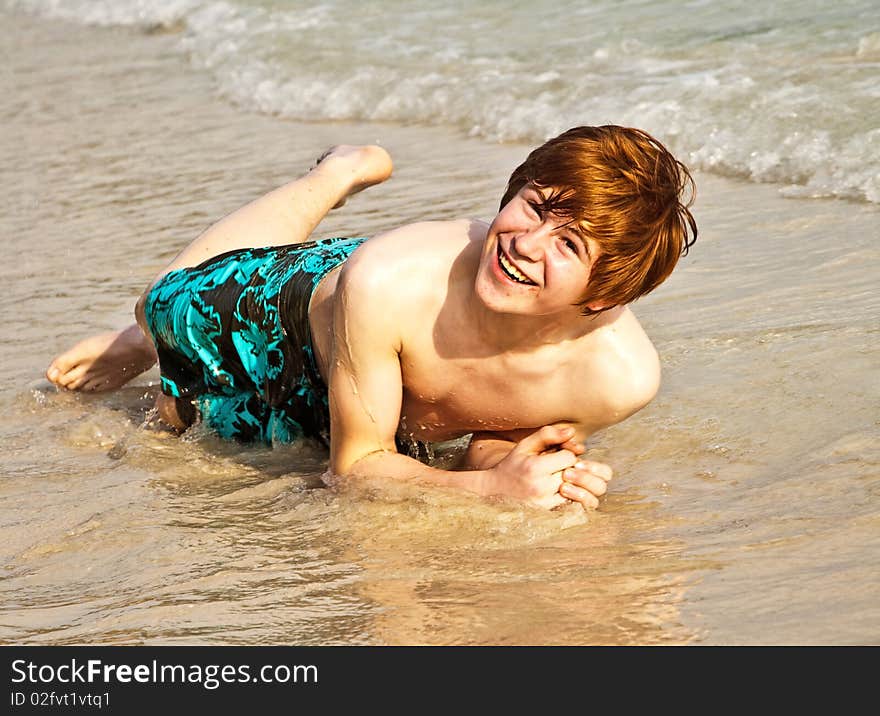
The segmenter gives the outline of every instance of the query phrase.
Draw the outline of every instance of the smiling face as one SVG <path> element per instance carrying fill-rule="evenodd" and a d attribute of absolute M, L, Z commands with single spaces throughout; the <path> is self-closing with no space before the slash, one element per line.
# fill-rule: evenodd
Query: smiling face
<path fill-rule="evenodd" d="M 592 241 L 582 236 L 568 219 L 544 212 L 540 206 L 551 191 L 527 184 L 503 207 L 490 226 L 483 248 L 475 285 L 476 293 L 487 308 L 496 312 L 532 315 L 570 314 L 574 317 L 582 315 L 579 304 L 585 300 L 591 267 L 597 256 L 597 248 Z"/>

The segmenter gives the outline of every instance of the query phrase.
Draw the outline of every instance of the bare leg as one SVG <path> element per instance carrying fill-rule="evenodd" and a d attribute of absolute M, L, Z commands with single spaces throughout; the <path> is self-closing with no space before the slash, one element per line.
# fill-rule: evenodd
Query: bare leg
<path fill-rule="evenodd" d="M 263 196 L 217 222 L 190 244 L 154 279 L 153 283 L 170 271 L 196 265 L 216 255 L 240 248 L 255 248 L 305 242 L 318 224 L 331 209 L 344 204 L 347 197 L 388 178 L 393 169 L 390 155 L 381 147 L 340 145 L 326 152 L 306 175 Z M 54 359 L 47 370 L 46 377 L 57 386 L 73 390 L 98 391 L 116 389 L 155 364 L 157 356 L 143 317 L 143 307 L 149 288 L 137 303 L 136 316 L 138 322 L 122 330 L 87 338 Z M 174 406 L 166 405 L 163 411 L 168 412 Z M 165 420 L 171 423 L 183 421 Z"/>
<path fill-rule="evenodd" d="M 304 242 L 330 210 L 342 205 L 349 196 L 390 177 L 393 167 L 391 159 L 385 150 L 377 146 L 339 145 L 326 152 L 307 174 L 272 191 L 232 213 L 213 225 L 188 246 L 164 269 L 159 273 L 154 282 L 172 270 L 197 265 L 217 255 L 236 249 L 269 247 Z"/>

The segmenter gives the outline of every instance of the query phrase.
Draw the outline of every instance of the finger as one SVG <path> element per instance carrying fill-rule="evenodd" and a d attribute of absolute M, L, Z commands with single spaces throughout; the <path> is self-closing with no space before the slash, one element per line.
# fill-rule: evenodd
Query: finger
<path fill-rule="evenodd" d="M 589 473 L 572 468 L 564 470 L 562 477 L 565 482 L 585 489 L 597 497 L 604 495 L 607 490 L 607 483 L 601 478 Z"/>
<path fill-rule="evenodd" d="M 576 465 L 578 469 L 590 472 L 596 476 L 599 477 L 607 482 L 611 480 L 613 476 L 613 470 L 609 465 L 599 462 L 581 459 Z"/>
<path fill-rule="evenodd" d="M 575 465 L 578 457 L 568 450 L 558 450 L 560 451 L 548 452 L 531 458 L 536 469 L 543 474 L 551 474 L 560 472 Z"/>
<path fill-rule="evenodd" d="M 552 425 L 548 425 L 543 427 L 519 441 L 514 449 L 522 453 L 531 454 L 539 454 L 549 447 L 555 446 L 573 438 L 575 434 L 574 428 Z"/>
<path fill-rule="evenodd" d="M 570 500 L 561 495 L 559 492 L 553 494 L 532 502 L 536 506 L 551 510 L 562 506 L 568 504 Z"/>
<path fill-rule="evenodd" d="M 586 450 L 585 445 L 575 439 L 570 439 L 560 444 L 559 447 L 570 451 L 576 455 L 582 455 Z"/>
<path fill-rule="evenodd" d="M 595 509 L 599 504 L 598 498 L 586 490 L 578 486 L 568 482 L 563 482 L 560 488 L 560 495 L 572 501 L 577 502 L 582 505 L 585 509 Z"/>

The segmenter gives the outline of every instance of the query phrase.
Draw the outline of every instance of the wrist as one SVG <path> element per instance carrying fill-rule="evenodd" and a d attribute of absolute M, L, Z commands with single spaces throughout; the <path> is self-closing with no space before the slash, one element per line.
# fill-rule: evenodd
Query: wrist
<path fill-rule="evenodd" d="M 491 469 L 482 470 L 450 471 L 431 467 L 407 456 L 388 450 L 378 450 L 362 456 L 353 461 L 331 459 L 331 471 L 351 478 L 380 476 L 406 480 L 419 484 L 429 484 L 466 490 L 481 496 L 489 496 L 498 493 L 495 489 L 495 471 Z"/>
<path fill-rule="evenodd" d="M 442 487 L 450 487 L 463 490 L 482 497 L 486 497 L 496 493 L 494 489 L 493 470 L 461 470 L 449 471 L 432 469 L 432 475 L 426 480 Z"/>
<path fill-rule="evenodd" d="M 474 477 L 472 490 L 483 497 L 488 497 L 497 494 L 495 475 L 495 470 L 490 468 L 473 472 Z"/>

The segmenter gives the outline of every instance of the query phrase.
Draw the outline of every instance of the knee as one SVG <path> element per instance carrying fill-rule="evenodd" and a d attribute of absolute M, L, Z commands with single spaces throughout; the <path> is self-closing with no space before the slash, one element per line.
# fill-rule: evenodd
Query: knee
<path fill-rule="evenodd" d="M 157 397 L 156 402 L 156 406 L 159 418 L 163 423 L 178 432 L 182 432 L 194 422 L 196 416 L 195 409 L 191 402 L 176 398 L 160 393 Z"/>
<path fill-rule="evenodd" d="M 135 305 L 134 314 L 137 322 L 146 335 L 150 335 L 146 320 L 145 311 L 146 304 L 150 289 L 148 288 L 138 299 Z"/>

